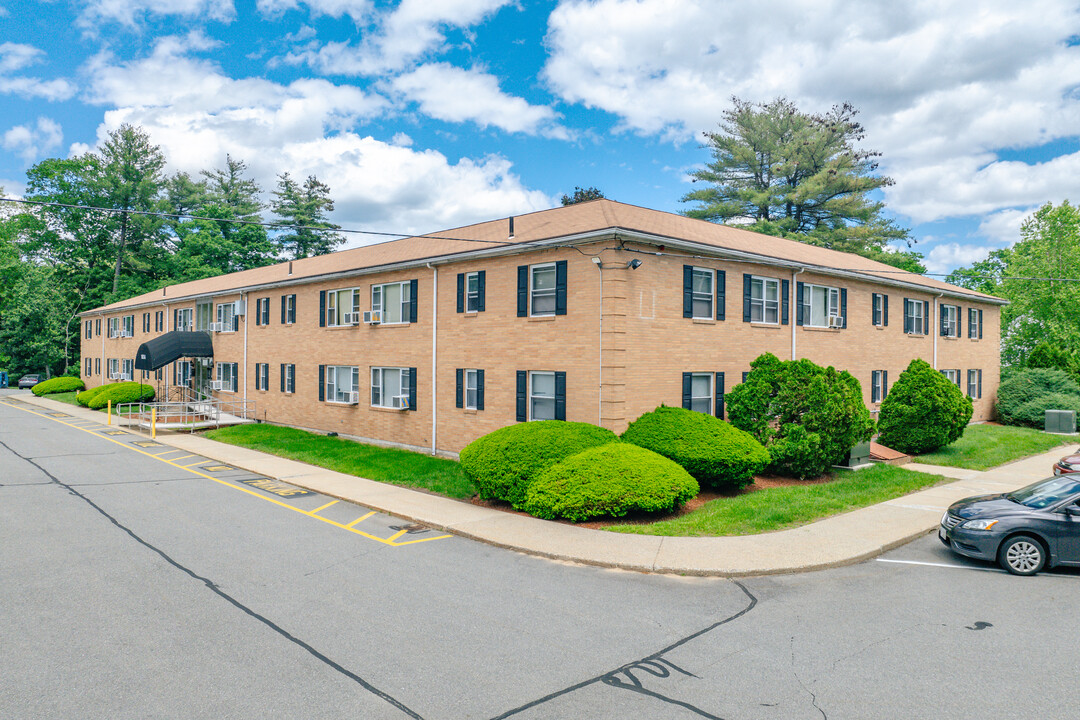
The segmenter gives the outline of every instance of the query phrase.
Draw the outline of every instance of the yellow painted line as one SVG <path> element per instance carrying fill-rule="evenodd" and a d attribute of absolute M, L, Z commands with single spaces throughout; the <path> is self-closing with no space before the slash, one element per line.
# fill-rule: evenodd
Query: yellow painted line
<path fill-rule="evenodd" d="M 400 530 L 389 538 L 387 540 L 391 542 L 395 541 L 407 532 L 407 530 Z"/>
<path fill-rule="evenodd" d="M 314 515 L 327 508 L 337 503 L 339 500 L 333 500 L 320 507 L 314 510 L 310 511 L 310 514 Z"/>
<path fill-rule="evenodd" d="M 208 460 L 204 458 L 196 462 L 186 465 L 178 466 L 187 469 L 202 464 Z M 163 460 L 163 462 L 169 462 L 170 464 L 174 464 L 172 460 Z M 149 456 L 154 457 L 153 454 Z"/>
<path fill-rule="evenodd" d="M 185 458 L 195 457 L 195 455 L 194 455 L 188 454 L 190 455 L 186 455 L 175 458 L 170 459 L 171 462 L 175 462 L 176 460 L 187 459 Z"/>
<path fill-rule="evenodd" d="M 245 493 L 251 496 L 323 522 L 361 536 L 393 547 L 397 547 L 452 537 L 451 535 L 446 535 L 403 542 L 396 542 L 379 537 L 318 515 L 311 511 L 305 511 L 282 501 L 267 496 L 246 487 L 194 470 L 189 466 L 178 465 L 174 460 L 159 458 L 143 450 L 112 438 L 45 415 L 34 411 L 16 406 L 6 402 L 0 402 L 0 404 L 78 429 L 105 440 L 177 468 L 184 469 L 193 474 Z"/>
<path fill-rule="evenodd" d="M 362 521 L 370 517 L 375 514 L 375 511 L 371 511 L 366 514 L 362 516 L 351 522 L 344 527 L 351 528 Z"/>

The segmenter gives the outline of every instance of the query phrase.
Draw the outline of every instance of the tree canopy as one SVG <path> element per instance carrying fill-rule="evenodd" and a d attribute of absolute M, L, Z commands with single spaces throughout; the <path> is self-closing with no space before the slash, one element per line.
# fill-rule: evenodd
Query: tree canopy
<path fill-rule="evenodd" d="M 567 206 L 583 202 L 606 198 L 602 191 L 595 187 L 583 188 L 575 186 L 573 194 L 569 195 L 564 194 L 561 199 L 562 206 Z"/>
<path fill-rule="evenodd" d="M 879 152 L 858 148 L 866 133 L 856 118 L 858 112 L 850 103 L 839 104 L 822 114 L 802 113 L 793 102 L 781 97 L 767 103 L 752 103 L 735 97 L 732 108 L 724 112 L 719 131 L 703 133 L 713 159 L 705 167 L 690 174 L 694 182 L 708 185 L 686 194 L 681 201 L 695 204 L 685 215 L 714 222 L 739 224 L 747 229 L 858 254 L 915 272 L 925 272 L 919 252 L 894 249 L 897 242 L 910 248 L 913 242 L 908 230 L 884 215 L 884 204 L 873 198 L 873 193 L 894 183 L 889 177 L 877 174 Z"/>

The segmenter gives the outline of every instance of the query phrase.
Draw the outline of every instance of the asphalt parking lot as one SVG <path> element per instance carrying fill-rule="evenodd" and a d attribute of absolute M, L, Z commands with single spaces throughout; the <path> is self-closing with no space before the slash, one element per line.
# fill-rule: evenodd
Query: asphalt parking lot
<path fill-rule="evenodd" d="M 1076 717 L 1078 655 L 1069 634 L 1080 573 L 1069 569 L 1021 579 L 953 555 L 931 535 L 860 565 L 814 573 L 742 579 L 671 577 L 585 567 L 530 557 L 406 524 L 399 519 L 184 454 L 109 427 L 19 406 L 17 393 L 0 394 L 0 644 L 5 649 L 0 717 L 189 718 L 307 717 L 422 718 L 719 718 Z"/>

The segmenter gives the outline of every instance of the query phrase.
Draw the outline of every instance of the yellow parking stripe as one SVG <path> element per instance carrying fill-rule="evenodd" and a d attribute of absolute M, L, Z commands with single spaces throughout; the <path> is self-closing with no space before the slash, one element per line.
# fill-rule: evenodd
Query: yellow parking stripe
<path fill-rule="evenodd" d="M 370 517 L 375 514 L 375 511 L 371 511 L 366 514 L 362 516 L 351 522 L 344 527 L 351 528 L 362 521 Z"/>
<path fill-rule="evenodd" d="M 107 436 L 49 416 L 5 402 L 0 402 L 2 405 L 31 414 L 81 430 L 97 437 L 164 463 L 187 471 L 193 474 L 234 489 L 286 509 L 302 514 L 347 531 L 392 547 L 397 547 L 453 537 L 449 534 L 403 542 L 377 537 L 350 526 L 358 521 L 346 525 L 315 514 L 316 511 L 305 511 L 287 503 L 265 495 L 243 486 L 191 469 L 205 460 L 186 466 L 177 464 L 175 460 L 184 458 L 168 459 L 158 458 L 154 455 L 131 445 Z M 393 537 L 399 537 L 401 533 Z"/>
<path fill-rule="evenodd" d="M 333 500 L 320 507 L 314 510 L 310 511 L 310 514 L 314 515 L 327 508 L 337 503 L 339 500 Z"/>
<path fill-rule="evenodd" d="M 184 455 L 179 457 L 170 459 L 170 461 L 174 462 L 178 460 L 184 459 L 192 457 L 195 457 L 195 455 L 187 454 L 189 455 Z"/>

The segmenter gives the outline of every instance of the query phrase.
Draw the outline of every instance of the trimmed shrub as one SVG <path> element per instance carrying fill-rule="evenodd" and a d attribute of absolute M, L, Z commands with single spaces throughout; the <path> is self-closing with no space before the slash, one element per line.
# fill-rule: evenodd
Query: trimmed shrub
<path fill-rule="evenodd" d="M 878 426 L 880 431 L 879 441 L 888 447 L 910 454 L 932 452 L 959 439 L 971 418 L 973 410 L 972 401 L 963 394 L 957 386 L 923 360 L 915 358 L 893 385 L 880 407 Z"/>
<path fill-rule="evenodd" d="M 525 502 L 528 485 L 543 471 L 558 462 L 585 449 L 618 441 L 617 436 L 611 431 L 588 423 L 548 420 L 516 424 L 502 428 L 475 440 L 460 452 L 461 466 L 467 477 L 473 482 L 481 498 L 507 501 L 518 509 Z"/>
<path fill-rule="evenodd" d="M 39 383 L 32 388 L 32 391 L 36 396 L 81 390 L 85 388 L 84 382 L 80 379 L 76 377 L 60 376 Z"/>
<path fill-rule="evenodd" d="M 762 471 L 770 461 L 769 453 L 752 435 L 724 421 L 704 413 L 662 405 L 655 410 L 646 413 L 630 424 L 621 437 L 623 441 L 653 451 L 678 464 L 702 485 L 724 490 L 736 490 L 752 482 L 755 474 Z"/>
<path fill-rule="evenodd" d="M 89 401 L 88 406 L 92 409 L 100 409 L 105 407 L 111 399 L 113 408 L 122 403 L 145 402 L 154 399 L 155 393 L 153 386 L 134 382 L 122 382 L 102 386 L 106 389 L 97 394 Z"/>
<path fill-rule="evenodd" d="M 819 366 L 809 360 L 781 361 L 771 353 L 765 353 L 752 362 L 746 381 L 735 386 L 726 398 L 731 424 L 752 434 L 770 453 L 769 471 L 799 478 L 815 477 L 845 460 L 852 447 L 871 438 L 875 425 L 864 402 L 860 383 L 848 372 Z"/>
<path fill-rule="evenodd" d="M 545 470 L 529 485 L 523 509 L 535 516 L 546 519 L 561 517 L 577 522 L 601 516 L 620 517 L 630 512 L 670 512 L 697 494 L 699 490 L 698 482 L 678 464 L 649 450 L 626 443 L 612 443 L 587 449 L 569 457 Z"/>
<path fill-rule="evenodd" d="M 997 411 L 999 419 L 1005 424 L 1030 426 L 1042 429 L 1044 425 L 1044 410 L 1052 409 L 1077 410 L 1080 417 L 1080 387 L 1070 374 L 1061 370 L 1038 368 L 1031 368 L 1012 372 L 1007 379 L 1002 381 L 997 394 Z"/>
<path fill-rule="evenodd" d="M 109 386 L 107 383 L 81 392 L 76 395 L 76 401 L 81 405 L 88 407 L 90 402 L 99 394 L 105 391 Z"/>

